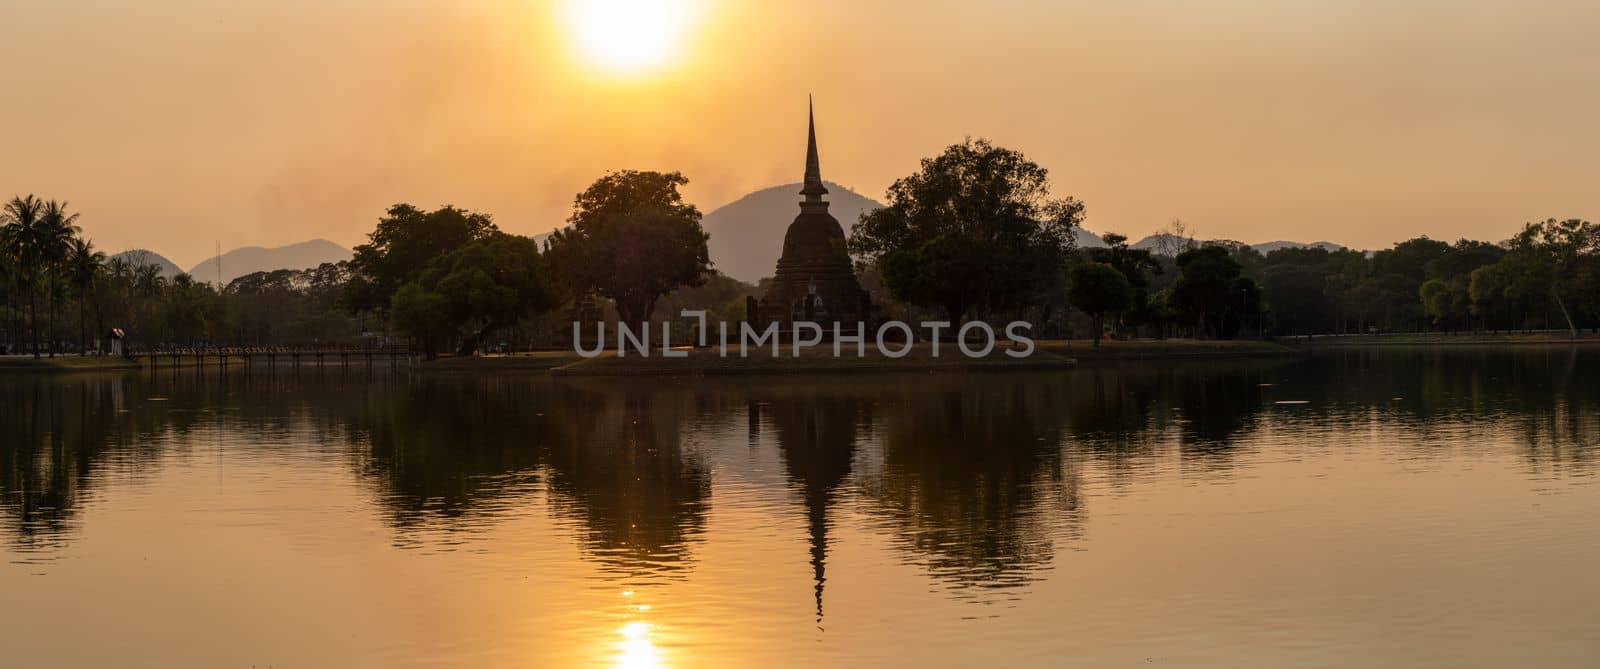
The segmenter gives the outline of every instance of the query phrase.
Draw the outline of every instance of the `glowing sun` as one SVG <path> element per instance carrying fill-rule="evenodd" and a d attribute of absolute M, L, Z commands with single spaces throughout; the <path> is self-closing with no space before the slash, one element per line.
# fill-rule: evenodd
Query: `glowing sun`
<path fill-rule="evenodd" d="M 565 4 L 566 20 L 573 39 L 578 48 L 599 67 L 618 73 L 639 73 L 662 68 L 677 53 L 692 14 L 691 0 L 567 0 Z"/>

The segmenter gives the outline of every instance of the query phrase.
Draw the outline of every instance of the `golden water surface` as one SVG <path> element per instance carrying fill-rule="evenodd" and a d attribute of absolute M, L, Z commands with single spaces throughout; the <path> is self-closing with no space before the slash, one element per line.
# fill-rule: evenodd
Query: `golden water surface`
<path fill-rule="evenodd" d="M 1600 350 L 1539 350 L 1353 353 L 1267 363 L 1185 363 L 1019 374 L 576 380 L 539 375 L 444 376 L 385 370 L 176 373 L 0 378 L 0 667 L 751 667 L 804 666 L 1589 667 L 1600 659 L 1600 485 Z"/>

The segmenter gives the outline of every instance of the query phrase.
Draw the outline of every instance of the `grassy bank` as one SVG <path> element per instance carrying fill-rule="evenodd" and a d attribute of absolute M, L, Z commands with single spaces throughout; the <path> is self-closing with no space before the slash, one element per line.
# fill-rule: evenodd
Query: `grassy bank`
<path fill-rule="evenodd" d="M 442 357 L 438 359 L 417 364 L 414 368 L 419 371 L 458 372 L 487 371 L 543 371 L 582 360 L 580 356 L 569 350 L 563 350 L 504 355 L 492 355 L 465 357 Z"/>
<path fill-rule="evenodd" d="M 1098 348 L 1091 340 L 1055 340 L 1038 342 L 1041 350 L 1077 359 L 1081 364 L 1105 361 L 1138 361 L 1280 357 L 1298 355 L 1301 351 L 1275 342 L 1220 340 L 1166 339 L 1162 340 L 1103 340 Z"/>
<path fill-rule="evenodd" d="M 445 372 L 534 371 L 548 370 L 557 375 L 584 376 L 674 375 L 728 375 L 747 374 L 885 372 L 896 371 L 1062 369 L 1081 363 L 1174 360 L 1202 360 L 1288 357 L 1303 353 L 1298 349 L 1260 341 L 1212 341 L 1173 339 L 1165 340 L 1105 341 L 1097 349 L 1090 340 L 1036 341 L 1037 349 L 1030 358 L 1011 358 L 998 348 L 987 358 L 971 359 L 962 355 L 953 343 L 943 342 L 936 358 L 930 343 L 918 343 L 902 358 L 886 357 L 869 344 L 865 356 L 857 357 L 848 346 L 843 357 L 834 358 L 830 344 L 805 349 L 795 358 L 787 344 L 775 358 L 769 349 L 752 349 L 748 358 L 740 358 L 733 349 L 726 358 L 715 349 L 685 350 L 686 358 L 665 358 L 655 349 L 648 358 L 633 354 L 619 358 L 613 351 L 589 360 L 569 351 L 552 351 L 504 356 L 448 357 L 417 365 L 416 370 Z"/>
<path fill-rule="evenodd" d="M 932 344 L 918 343 L 904 357 L 894 358 L 884 355 L 873 346 L 867 345 L 865 355 L 858 357 L 854 348 L 847 348 L 842 356 L 834 357 L 831 345 L 802 349 L 799 356 L 791 356 L 792 350 L 785 345 L 775 357 L 769 349 L 751 350 L 748 357 L 740 357 L 734 349 L 724 358 L 717 349 L 685 350 L 686 358 L 663 358 L 657 350 L 648 358 L 635 355 L 621 357 L 609 352 L 599 357 L 579 360 L 553 369 L 553 374 L 579 376 L 704 375 L 820 373 L 827 374 L 873 372 L 1010 370 L 1070 368 L 1075 362 L 1069 357 L 1041 350 L 1026 358 L 1012 358 L 998 348 L 987 357 L 974 359 L 963 356 L 952 343 L 941 344 L 938 356 L 933 356 Z"/>
<path fill-rule="evenodd" d="M 139 363 L 118 357 L 89 357 L 74 355 L 64 355 L 54 358 L 42 357 L 36 359 L 30 356 L 0 356 L 0 373 L 76 372 L 135 370 L 139 369 Z"/>
<path fill-rule="evenodd" d="M 1370 335 L 1327 336 L 1283 338 L 1277 341 L 1299 349 L 1388 347 L 1494 346 L 1583 345 L 1600 345 L 1600 335 L 1581 333 L 1575 339 L 1565 332 L 1539 332 L 1502 334 L 1480 333 L 1445 334 L 1441 333 L 1413 333 Z"/>

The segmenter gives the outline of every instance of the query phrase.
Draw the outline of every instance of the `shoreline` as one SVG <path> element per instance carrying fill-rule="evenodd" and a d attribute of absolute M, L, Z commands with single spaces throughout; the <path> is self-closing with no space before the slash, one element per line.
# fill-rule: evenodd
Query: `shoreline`
<path fill-rule="evenodd" d="M 875 346 L 868 345 L 864 356 L 846 355 L 834 358 L 831 347 L 823 346 L 801 350 L 799 357 L 790 355 L 790 349 L 784 348 L 777 357 L 772 355 L 770 349 L 752 350 L 749 358 L 736 355 L 723 356 L 715 349 L 681 349 L 687 355 L 679 358 L 647 357 L 619 357 L 612 351 L 593 358 L 585 358 L 551 369 L 551 374 L 559 376 L 676 376 L 803 374 L 855 374 L 859 373 L 1069 369 L 1077 363 L 1071 358 L 1038 350 L 1028 358 L 1011 358 L 999 347 L 984 358 L 968 358 L 956 351 L 954 344 L 942 343 L 940 355 L 934 357 L 931 343 L 918 343 L 903 357 L 890 357 L 878 352 Z"/>
<path fill-rule="evenodd" d="M 1087 366 L 1173 361 L 1284 359 L 1335 350 L 1498 347 L 1577 347 L 1600 346 L 1600 335 L 1541 332 L 1505 334 L 1430 334 L 1332 335 L 1275 339 L 1271 341 L 1167 339 L 1103 340 L 1097 348 L 1090 339 L 1037 340 L 1035 353 L 1027 358 L 1011 358 L 999 347 L 987 358 L 968 358 L 955 351 L 955 343 L 942 341 L 940 357 L 932 357 L 929 342 L 919 342 L 905 358 L 888 358 L 869 345 L 865 356 L 832 357 L 829 345 L 807 349 L 794 358 L 786 347 L 780 356 L 772 357 L 769 349 L 753 350 L 751 357 L 720 356 L 715 349 L 680 349 L 687 357 L 663 359 L 657 350 L 649 357 L 617 357 L 614 351 L 587 359 L 570 350 L 552 350 L 513 354 L 441 358 L 407 365 L 408 369 L 428 373 L 541 372 L 562 376 L 623 376 L 817 374 L 955 371 L 959 372 L 1041 370 L 1059 370 Z M 149 365 L 145 361 L 120 358 L 62 355 L 53 359 L 9 354 L 0 358 L 0 375 L 141 371 Z M 180 359 L 175 367 L 190 368 L 199 366 L 194 360 Z M 244 360 L 234 359 L 228 366 L 244 366 Z M 174 367 L 173 361 L 162 360 L 161 368 Z"/>
<path fill-rule="evenodd" d="M 1575 338 L 1568 333 L 1539 332 L 1533 333 L 1493 334 L 1477 333 L 1450 334 L 1432 333 L 1409 333 L 1366 335 L 1321 335 L 1313 337 L 1279 338 L 1278 342 L 1299 350 L 1407 347 L 1531 346 L 1579 346 L 1600 345 L 1600 335 L 1582 332 Z"/>
<path fill-rule="evenodd" d="M 1144 361 L 1241 359 L 1278 359 L 1303 355 L 1301 350 L 1265 341 L 1208 341 L 1176 339 L 1105 341 L 1097 349 L 1091 340 L 1039 340 L 1030 358 L 1011 358 L 999 347 L 985 358 L 967 358 L 958 352 L 954 343 L 942 341 L 939 357 L 933 356 L 930 342 L 916 343 L 908 355 L 896 359 L 885 356 L 869 345 L 864 356 L 833 357 L 829 345 L 802 350 L 800 356 L 792 356 L 787 348 L 775 358 L 768 349 L 753 350 L 751 357 L 723 356 L 715 349 L 679 349 L 685 357 L 664 359 L 657 350 L 648 357 L 633 355 L 621 358 L 611 351 L 594 358 L 584 358 L 571 351 L 545 351 L 528 354 L 466 358 L 445 358 L 416 365 L 418 371 L 444 373 L 509 371 L 547 371 L 554 376 L 673 376 L 894 373 L 899 372 L 958 372 L 1066 370 L 1083 365 L 1134 363 Z"/>
<path fill-rule="evenodd" d="M 6 355 L 0 357 L 0 374 L 71 373 L 84 372 L 137 371 L 142 367 L 138 361 L 117 357 L 100 357 L 71 354 L 57 356 L 56 358 Z"/>

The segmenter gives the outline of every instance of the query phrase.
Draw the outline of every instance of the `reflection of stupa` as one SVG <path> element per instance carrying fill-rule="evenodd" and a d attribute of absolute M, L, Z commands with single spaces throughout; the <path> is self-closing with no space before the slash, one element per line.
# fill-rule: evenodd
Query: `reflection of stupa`
<path fill-rule="evenodd" d="M 775 402 L 771 405 L 771 420 L 777 432 L 778 443 L 789 479 L 799 486 L 807 517 L 807 531 L 818 625 L 823 619 L 823 597 L 826 580 L 826 560 L 829 550 L 827 509 L 834 504 L 837 493 L 850 472 L 856 441 L 858 408 L 847 401 L 806 399 L 797 401 Z"/>
<path fill-rule="evenodd" d="M 774 280 L 759 304 L 760 314 L 752 314 L 754 320 L 765 323 L 776 322 L 785 326 L 798 320 L 821 323 L 825 331 L 831 332 L 833 323 L 854 324 L 868 321 L 871 308 L 870 299 L 857 282 L 845 244 L 845 236 L 841 225 L 828 211 L 828 203 L 822 199 L 828 192 L 821 178 L 813 112 L 810 119 L 806 170 L 799 214 L 788 228 Z M 843 329 L 854 333 L 854 326 Z"/>

